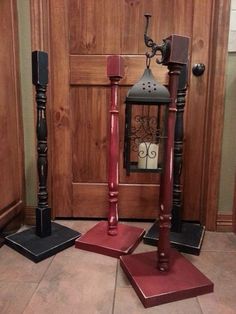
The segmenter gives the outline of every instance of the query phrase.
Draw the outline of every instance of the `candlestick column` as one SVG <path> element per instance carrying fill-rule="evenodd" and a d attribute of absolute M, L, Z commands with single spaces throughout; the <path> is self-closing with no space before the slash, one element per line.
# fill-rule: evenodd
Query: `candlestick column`
<path fill-rule="evenodd" d="M 37 105 L 37 123 L 36 127 L 37 139 L 37 146 L 38 156 L 37 160 L 38 180 L 39 184 L 38 193 L 38 205 L 36 209 L 36 235 L 41 237 L 45 237 L 51 235 L 51 210 L 48 205 L 47 178 L 48 167 L 47 154 L 48 147 L 47 146 L 47 132 L 46 109 L 46 105 L 47 99 L 46 94 L 46 90 L 48 82 L 48 53 L 41 51 L 36 51 L 32 53 L 32 68 L 33 84 L 35 85 L 36 95 L 35 97 Z"/>
<path fill-rule="evenodd" d="M 167 271 L 169 268 L 170 242 L 171 215 L 172 204 L 173 186 L 173 161 L 174 153 L 173 155 L 174 143 L 174 135 L 176 115 L 176 111 L 177 93 L 179 77 L 181 69 L 181 65 L 175 64 L 168 64 L 169 72 L 169 88 L 171 100 L 169 107 L 169 111 L 167 127 L 167 139 L 165 152 L 164 165 L 164 171 L 161 178 L 160 205 L 159 225 L 160 231 L 159 230 L 158 253 L 158 268 L 162 271 Z"/>
<path fill-rule="evenodd" d="M 110 116 L 109 133 L 108 164 L 108 185 L 109 193 L 108 191 L 109 198 L 108 221 L 108 235 L 117 235 L 118 231 L 118 197 L 119 175 L 119 118 L 118 95 L 118 86 L 119 82 L 122 78 L 124 69 L 122 57 L 118 56 L 109 56 L 107 64 L 107 74 L 110 80 L 111 84 L 111 94 L 109 112 Z"/>

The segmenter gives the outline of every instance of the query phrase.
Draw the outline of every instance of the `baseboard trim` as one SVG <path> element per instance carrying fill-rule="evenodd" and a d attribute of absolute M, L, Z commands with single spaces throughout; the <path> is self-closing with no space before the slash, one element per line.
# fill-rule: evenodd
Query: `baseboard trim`
<path fill-rule="evenodd" d="M 23 208 L 23 204 L 22 199 L 15 204 L 11 206 L 5 210 L 0 215 L 0 229 L 4 228 L 10 221 L 20 213 Z"/>
<path fill-rule="evenodd" d="M 29 225 L 35 225 L 36 218 L 35 213 L 35 207 L 31 206 L 26 206 L 24 210 L 24 224 Z"/>
<path fill-rule="evenodd" d="M 233 216 L 231 212 L 219 212 L 217 216 L 217 224 L 216 231 L 223 232 L 232 232 L 233 230 Z M 35 207 L 30 206 L 26 206 L 24 212 L 24 224 L 31 225 L 35 225 Z M 85 219 L 89 219 L 91 218 L 87 218 Z"/>
<path fill-rule="evenodd" d="M 232 221 L 233 219 L 232 225 L 232 229 L 235 234 L 236 234 L 236 173 L 235 175 L 234 190 L 234 197 L 233 206 L 233 210 Z"/>
<path fill-rule="evenodd" d="M 216 231 L 223 232 L 232 232 L 233 230 L 233 216 L 231 212 L 219 212 L 217 216 L 217 226 Z"/>

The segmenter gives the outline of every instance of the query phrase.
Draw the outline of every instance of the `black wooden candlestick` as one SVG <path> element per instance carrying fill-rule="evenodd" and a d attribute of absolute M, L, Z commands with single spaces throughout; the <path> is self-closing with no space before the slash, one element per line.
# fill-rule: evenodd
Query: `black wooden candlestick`
<path fill-rule="evenodd" d="M 177 94 L 177 98 L 176 109 L 177 109 L 176 116 L 175 132 L 174 149 L 174 166 L 173 173 L 174 171 L 173 182 L 173 192 L 172 215 L 172 222 L 171 231 L 176 232 L 180 232 L 182 227 L 181 215 L 182 213 L 182 195 L 181 176 L 183 160 L 183 116 L 185 104 L 185 100 L 187 88 L 186 79 L 185 75 L 182 75 L 179 81 L 179 85 Z M 186 72 L 182 72 L 183 74 L 187 74 Z M 182 70 L 185 71 L 185 68 Z"/>
<path fill-rule="evenodd" d="M 10 236 L 6 237 L 6 244 L 33 261 L 38 262 L 57 253 L 58 252 L 73 245 L 75 241 L 80 235 L 80 233 L 56 223 L 51 223 L 51 209 L 48 205 L 47 178 L 48 167 L 47 154 L 47 132 L 46 109 L 46 100 L 47 102 L 46 92 L 48 81 L 48 56 L 46 52 L 40 51 L 34 51 L 32 54 L 32 79 L 36 92 L 37 114 L 37 124 L 36 128 L 37 138 L 37 146 L 38 156 L 37 160 L 38 178 L 39 185 L 38 190 L 38 202 L 36 210 L 36 226 Z"/>
<path fill-rule="evenodd" d="M 46 92 L 48 80 L 48 57 L 47 53 L 36 51 L 32 53 L 32 72 L 33 84 L 35 85 L 36 95 L 35 99 L 37 104 L 37 124 L 36 128 L 37 138 L 37 145 L 38 157 L 37 161 L 38 177 L 39 184 L 38 197 L 38 206 L 36 209 L 36 234 L 41 237 L 45 237 L 51 235 L 51 210 L 48 206 L 47 179 L 48 164 L 47 157 L 47 133 L 46 110 L 46 100 L 47 102 Z"/>
<path fill-rule="evenodd" d="M 184 135 L 183 120 L 187 87 L 187 79 L 188 75 L 187 70 L 187 66 L 183 66 L 179 81 L 178 91 L 177 93 L 176 114 L 175 137 L 174 146 L 173 187 L 172 217 L 170 239 L 172 246 L 183 252 L 196 255 L 199 255 L 201 248 L 205 231 L 205 227 L 198 222 L 182 221 L 182 215 L 183 207 L 181 178 L 183 159 L 183 143 Z M 159 237 L 159 223 L 157 220 L 144 236 L 144 243 L 155 246 Z"/>

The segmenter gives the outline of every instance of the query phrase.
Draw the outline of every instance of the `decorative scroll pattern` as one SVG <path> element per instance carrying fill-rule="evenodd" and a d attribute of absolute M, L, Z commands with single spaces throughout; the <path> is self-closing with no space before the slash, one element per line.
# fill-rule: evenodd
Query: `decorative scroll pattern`
<path fill-rule="evenodd" d="M 143 15 L 146 17 L 146 24 L 144 34 L 144 41 L 146 46 L 152 49 L 151 50 L 151 51 L 146 53 L 147 58 L 150 59 L 156 55 L 158 51 L 160 51 L 162 56 L 162 60 L 156 59 L 156 61 L 159 65 L 160 64 L 164 63 L 168 58 L 170 53 L 170 45 L 168 41 L 167 40 L 163 40 L 163 43 L 160 45 L 156 44 L 147 34 L 149 23 L 149 19 L 152 17 L 150 16 L 152 15 L 148 14 Z"/>
<path fill-rule="evenodd" d="M 134 119 L 135 121 L 135 126 L 133 125 L 131 129 L 131 150 L 135 152 L 139 151 L 139 145 L 141 142 L 150 143 L 158 143 L 160 138 L 161 133 L 159 124 L 157 120 L 157 117 L 151 116 L 153 117 L 146 116 L 136 115 Z M 149 157 L 155 157 L 155 152 L 150 152 L 152 151 L 147 150 L 149 153 Z M 139 152 L 139 158 L 140 157 L 146 157 L 143 155 L 144 154 Z"/>

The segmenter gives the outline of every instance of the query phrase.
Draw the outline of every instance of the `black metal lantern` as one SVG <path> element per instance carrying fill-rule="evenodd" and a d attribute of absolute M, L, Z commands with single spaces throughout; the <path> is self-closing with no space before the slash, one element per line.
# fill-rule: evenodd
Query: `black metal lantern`
<path fill-rule="evenodd" d="M 141 79 L 129 90 L 125 101 L 126 105 L 125 116 L 125 129 L 124 152 L 124 167 L 128 175 L 132 172 L 161 172 L 163 163 L 164 145 L 165 139 L 167 138 L 166 131 L 166 126 L 168 111 L 168 106 L 170 102 L 170 94 L 168 90 L 165 86 L 159 84 L 154 77 L 148 65 Z"/>

